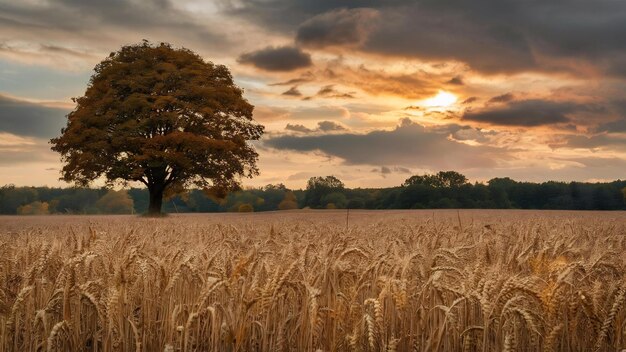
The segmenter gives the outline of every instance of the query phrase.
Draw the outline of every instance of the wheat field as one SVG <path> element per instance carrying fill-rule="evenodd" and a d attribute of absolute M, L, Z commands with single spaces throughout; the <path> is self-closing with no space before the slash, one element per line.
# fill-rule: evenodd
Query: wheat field
<path fill-rule="evenodd" d="M 0 351 L 489 351 L 619 351 L 626 347 L 626 213 L 505 211 L 352 211 L 347 218 L 346 211 L 299 211 L 253 214 L 174 215 L 160 220 L 123 216 L 0 217 Z"/>

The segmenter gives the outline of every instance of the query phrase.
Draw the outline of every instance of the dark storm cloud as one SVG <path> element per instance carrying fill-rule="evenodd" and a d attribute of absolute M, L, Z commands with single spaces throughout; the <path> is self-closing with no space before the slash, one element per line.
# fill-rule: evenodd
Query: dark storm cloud
<path fill-rule="evenodd" d="M 473 68 L 490 73 L 532 71 L 574 71 L 580 63 L 591 65 L 608 74 L 626 76 L 626 5 L 625 1 L 605 0 L 559 0 L 537 1 L 515 0 L 440 0 L 350 1 L 270 0 L 266 1 L 240 0 L 230 12 L 239 14 L 280 32 L 297 31 L 297 40 L 316 46 L 346 44 L 353 45 L 364 38 L 362 27 L 357 26 L 353 18 L 366 9 L 377 14 L 376 25 L 370 28 L 362 50 L 381 54 L 435 60 L 457 60 L 467 63 Z M 334 30 L 342 34 L 334 39 L 330 34 Z"/>
<path fill-rule="evenodd" d="M 17 100 L 0 95 L 0 132 L 7 132 L 16 135 L 43 138 L 49 138 L 54 137 L 60 134 L 61 128 L 65 126 L 66 120 L 65 116 L 69 111 L 64 109 L 48 107 L 28 102 Z"/>
<path fill-rule="evenodd" d="M 497 148 L 467 145 L 448 139 L 449 131 L 428 129 L 405 118 L 395 129 L 390 131 L 380 130 L 364 134 L 346 133 L 303 136 L 292 136 L 288 135 L 273 137 L 265 140 L 264 144 L 269 147 L 281 150 L 289 150 L 301 152 L 320 151 L 328 155 L 344 159 L 347 164 L 357 164 L 376 165 L 395 164 L 438 169 L 443 168 L 472 168 L 491 167 L 496 164 L 496 153 L 500 159 L 506 156 L 506 151 Z"/>
<path fill-rule="evenodd" d="M 325 13 L 314 17 L 304 22 L 298 29 L 296 37 L 296 41 L 302 45 L 312 47 L 324 47 L 338 45 L 355 45 L 364 41 L 367 33 L 367 28 L 374 20 L 378 12 L 374 10 L 361 8 L 355 9 L 350 9 L 342 8 Z"/>
<path fill-rule="evenodd" d="M 463 120 L 488 123 L 494 125 L 531 127 L 571 122 L 570 114 L 581 111 L 589 111 L 587 107 L 571 103 L 567 103 L 538 100 L 524 100 L 522 101 L 515 101 L 503 106 L 499 105 L 494 107 L 489 107 L 478 110 L 469 110 L 461 116 Z"/>
<path fill-rule="evenodd" d="M 253 65 L 258 68 L 269 71 L 290 71 L 311 66 L 312 62 L 310 54 L 304 52 L 299 48 L 288 46 L 283 46 L 281 47 L 266 47 L 266 48 L 251 52 L 242 54 L 238 60 L 240 63 Z"/>

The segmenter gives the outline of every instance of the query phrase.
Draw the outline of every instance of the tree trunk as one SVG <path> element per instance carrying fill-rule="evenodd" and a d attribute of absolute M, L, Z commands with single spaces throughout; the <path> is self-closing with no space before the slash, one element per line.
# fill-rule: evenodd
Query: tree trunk
<path fill-rule="evenodd" d="M 163 193 L 164 187 L 160 186 L 149 187 L 149 204 L 148 215 L 155 216 L 161 215 L 161 211 L 163 199 Z"/>

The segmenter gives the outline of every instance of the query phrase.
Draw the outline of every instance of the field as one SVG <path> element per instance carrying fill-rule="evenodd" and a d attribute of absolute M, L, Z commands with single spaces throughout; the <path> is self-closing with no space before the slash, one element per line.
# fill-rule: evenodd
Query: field
<path fill-rule="evenodd" d="M 626 212 L 460 211 L 351 211 L 348 219 L 345 211 L 296 211 L 256 214 L 173 215 L 163 219 L 147 219 L 128 216 L 98 216 L 0 217 L 0 351 L 62 351 L 75 350 L 98 351 L 593 351 L 619 351 L 626 348 Z"/>

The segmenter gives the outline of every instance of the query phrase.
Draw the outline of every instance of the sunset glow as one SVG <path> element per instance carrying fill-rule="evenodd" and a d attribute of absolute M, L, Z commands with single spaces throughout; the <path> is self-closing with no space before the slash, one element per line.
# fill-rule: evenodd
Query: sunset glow
<path fill-rule="evenodd" d="M 311 351 L 328 352 L 437 351 L 626 351 L 626 40 L 626 0 L 44 0 L 0 0 L 0 351 Z"/>
<path fill-rule="evenodd" d="M 291 0 L 241 1 L 118 1 L 113 8 L 105 2 L 37 1 L 0 1 L 4 21 L 0 21 L 0 125 L 0 169 L 0 183 L 68 185 L 59 179 L 60 157 L 50 150 L 49 140 L 59 135 L 66 116 L 75 106 L 70 98 L 83 96 L 95 65 L 122 46 L 147 40 L 188 48 L 208 61 L 226 66 L 254 109 L 253 118 L 265 127 L 265 133 L 258 143 L 260 176 L 243 181 L 245 186 L 261 186 L 275 182 L 299 189 L 313 176 L 334 174 L 353 187 L 394 186 L 402 183 L 408 174 L 453 168 L 477 182 L 496 177 L 510 177 L 524 181 L 614 179 L 623 178 L 626 160 L 625 48 L 606 35 L 626 28 L 626 3 L 602 0 L 571 6 L 567 2 L 531 3 L 511 0 L 511 7 L 525 10 L 506 12 L 507 20 L 491 2 L 435 1 L 347 2 Z M 544 13 L 559 13 L 558 19 L 545 18 Z M 416 140 L 424 144 L 413 151 Z M 372 152 L 368 146 L 384 146 Z M 393 170 L 386 173 L 371 170 Z"/>
<path fill-rule="evenodd" d="M 427 107 L 448 107 L 454 104 L 458 99 L 455 95 L 449 92 L 443 91 L 439 91 L 436 95 L 423 101 L 422 104 Z"/>

